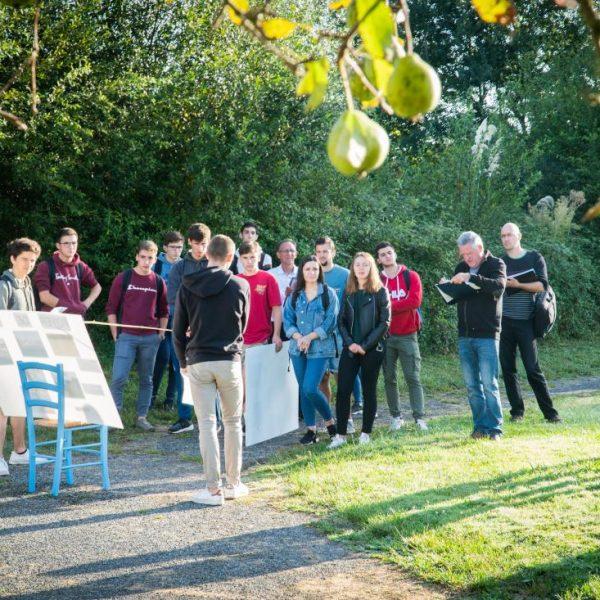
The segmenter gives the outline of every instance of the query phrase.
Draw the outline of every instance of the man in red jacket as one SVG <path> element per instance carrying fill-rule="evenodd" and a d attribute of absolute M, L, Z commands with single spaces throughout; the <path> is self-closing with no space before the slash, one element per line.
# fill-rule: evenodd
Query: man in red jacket
<path fill-rule="evenodd" d="M 427 425 L 424 419 L 424 396 L 420 378 L 421 358 L 417 334 L 421 324 L 421 317 L 419 311 L 422 301 L 422 287 L 419 275 L 414 271 L 408 270 L 405 265 L 397 264 L 397 257 L 394 247 L 388 242 L 381 242 L 376 246 L 375 253 L 378 262 L 383 268 L 381 275 L 382 282 L 390 293 L 392 309 L 392 319 L 388 337 L 385 343 L 386 347 L 383 365 L 386 395 L 391 417 L 391 430 L 398 430 L 405 424 L 401 414 L 397 378 L 397 362 L 400 362 L 409 390 L 410 405 L 417 427 L 422 430 L 427 430 Z"/>
<path fill-rule="evenodd" d="M 97 281 L 91 268 L 81 260 L 77 252 L 78 246 L 78 234 L 74 229 L 66 227 L 60 230 L 55 238 L 57 250 L 50 259 L 40 262 L 34 277 L 34 284 L 38 291 L 43 311 L 50 311 L 56 307 L 64 307 L 66 313 L 84 315 L 91 305 L 100 295 L 102 288 Z M 90 288 L 89 296 L 82 301 L 81 292 L 82 285 Z"/>

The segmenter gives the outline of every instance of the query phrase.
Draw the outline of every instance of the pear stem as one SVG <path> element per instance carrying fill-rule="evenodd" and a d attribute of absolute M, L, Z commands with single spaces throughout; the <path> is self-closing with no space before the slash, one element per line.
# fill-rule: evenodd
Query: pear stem
<path fill-rule="evenodd" d="M 404 25 L 406 41 L 406 52 L 409 56 L 413 54 L 413 38 L 410 24 L 409 11 L 408 5 L 406 0 L 400 0 L 403 13 L 404 13 Z"/>
<path fill-rule="evenodd" d="M 344 89 L 347 105 L 349 110 L 354 110 L 354 103 L 352 93 L 350 87 L 348 75 L 345 63 L 346 57 L 346 51 L 342 55 L 342 56 L 338 62 L 338 65 Z"/>

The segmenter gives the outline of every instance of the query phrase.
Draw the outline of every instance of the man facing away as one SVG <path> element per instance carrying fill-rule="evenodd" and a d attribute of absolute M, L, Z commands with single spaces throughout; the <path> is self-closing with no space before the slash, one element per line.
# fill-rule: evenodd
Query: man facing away
<path fill-rule="evenodd" d="M 349 270 L 333 263 L 336 255 L 336 249 L 334 241 L 328 236 L 322 236 L 315 241 L 315 254 L 321 265 L 323 271 L 324 281 L 337 295 L 339 305 L 341 308 L 344 293 L 349 274 Z M 330 379 L 332 374 L 337 383 L 340 356 L 342 351 L 343 344 L 341 335 L 336 325 L 335 333 L 338 352 L 336 356 L 330 358 L 324 375 L 319 387 L 330 403 L 332 395 L 330 384 Z M 352 408 L 353 412 L 360 411 L 362 407 L 362 388 L 359 374 L 354 381 L 353 393 L 355 400 Z M 354 433 L 354 424 L 351 416 L 348 422 L 347 433 Z"/>
<path fill-rule="evenodd" d="M 39 244 L 33 240 L 26 238 L 19 238 L 10 242 L 7 247 L 11 268 L 4 271 L 0 278 L 0 310 L 36 311 L 32 285 L 29 275 L 33 270 L 41 251 Z M 10 465 L 24 465 L 29 463 L 29 452 L 25 443 L 25 417 L 10 417 L 13 439 L 13 448 L 9 460 Z M 8 419 L 0 411 L 0 477 L 9 475 L 8 463 L 3 459 L 3 450 Z M 35 458 L 37 463 L 47 462 L 40 456 Z"/>
<path fill-rule="evenodd" d="M 422 430 L 428 429 L 424 416 L 424 394 L 420 378 L 421 358 L 418 337 L 421 321 L 419 310 L 422 303 L 422 284 L 418 273 L 397 262 L 397 256 L 394 248 L 390 242 L 380 242 L 375 249 L 376 260 L 383 268 L 380 276 L 383 283 L 390 293 L 392 312 L 392 319 L 388 337 L 385 341 L 385 351 L 383 365 L 386 397 L 391 416 L 391 429 L 395 431 L 400 429 L 404 424 L 401 412 L 397 378 L 397 363 L 400 363 L 409 392 L 409 398 L 413 417 L 418 428 Z"/>
<path fill-rule="evenodd" d="M 181 286 L 184 277 L 206 268 L 208 261 L 206 257 L 206 250 L 210 240 L 211 232 L 207 225 L 200 223 L 194 223 L 188 228 L 187 237 L 188 244 L 190 248 L 182 260 L 173 265 L 169 274 L 168 291 L 169 312 L 173 319 L 177 294 Z M 194 427 L 192 420 L 192 407 L 182 402 L 182 396 L 178 395 L 177 402 L 178 420 L 169 427 L 169 432 L 175 434 L 193 431 Z M 174 370 L 179 372 L 179 363 L 176 352 L 172 357 Z"/>
<path fill-rule="evenodd" d="M 553 405 L 546 380 L 538 362 L 537 347 L 533 328 L 534 302 L 535 294 L 546 290 L 548 286 L 548 278 L 545 260 L 541 254 L 535 251 L 524 250 L 521 245 L 522 234 L 518 226 L 512 223 L 506 223 L 501 230 L 501 240 L 506 253 L 501 258 L 506 263 L 507 279 L 507 292 L 503 298 L 502 315 L 502 328 L 500 338 L 500 361 L 507 395 L 511 408 L 511 421 L 522 421 L 525 408 L 517 374 L 516 351 L 518 347 L 528 380 L 533 390 L 540 409 L 548 422 L 557 423 L 561 420 Z M 537 281 L 521 283 L 512 276 L 534 269 Z"/>
<path fill-rule="evenodd" d="M 243 335 L 248 321 L 250 294 L 249 284 L 228 270 L 234 257 L 235 247 L 233 240 L 226 236 L 218 235 L 211 240 L 207 250 L 208 263 L 207 268 L 185 276 L 176 303 L 173 335 L 175 348 L 183 374 L 189 376 L 193 400 L 198 422 L 200 449 L 207 486 L 192 497 L 192 501 L 200 504 L 223 505 L 225 497 L 231 499 L 247 495 L 249 489 L 241 482 L 242 450 L 242 426 L 243 386 L 241 356 L 243 348 Z M 221 483 L 220 453 L 217 435 L 215 397 L 218 390 L 220 397 L 224 428 L 224 441 L 226 484 L 224 490 Z"/>
<path fill-rule="evenodd" d="M 34 284 L 39 294 L 40 301 L 42 305 L 41 310 L 47 312 L 56 307 L 64 307 L 66 313 L 84 315 L 103 290 L 97 281 L 91 268 L 81 260 L 77 252 L 78 246 L 78 234 L 74 229 L 66 227 L 60 230 L 56 237 L 56 250 L 51 258 L 40 263 L 34 276 Z M 87 298 L 81 300 L 81 285 L 91 288 Z"/>
<path fill-rule="evenodd" d="M 175 404 L 180 404 L 183 391 L 183 383 L 179 370 L 174 368 L 173 364 L 176 360 L 171 333 L 167 332 L 159 347 L 157 354 L 153 376 L 152 406 L 156 405 L 156 399 L 161 383 L 166 368 L 168 372 L 168 382 L 164 407 L 170 409 Z M 164 235 L 163 251 L 159 254 L 156 262 L 153 267 L 153 271 L 162 277 L 168 286 L 170 272 L 172 267 L 181 260 L 181 253 L 183 249 L 184 239 L 179 231 L 169 231 Z M 170 312 L 167 328 L 171 330 L 173 317 Z"/>
<path fill-rule="evenodd" d="M 112 283 L 106 308 L 107 316 L 115 346 L 115 351 L 110 388 L 117 408 L 120 412 L 123 407 L 123 393 L 132 366 L 136 361 L 139 380 L 139 387 L 136 405 L 136 426 L 146 431 L 151 431 L 155 428 L 147 419 L 152 393 L 152 378 L 157 350 L 166 333 L 155 328 L 165 329 L 168 321 L 167 289 L 163 279 L 151 270 L 156 260 L 158 248 L 153 241 L 147 240 L 139 243 L 136 255 L 136 266 L 118 274 Z M 117 324 L 141 326 L 146 328 L 138 329 L 134 327 L 120 328 Z"/>
<path fill-rule="evenodd" d="M 485 251 L 481 237 L 472 231 L 462 232 L 457 241 L 461 261 L 457 266 L 450 282 L 454 284 L 464 284 L 469 283 L 477 286 L 468 297 L 457 301 L 458 315 L 458 344 L 460 360 L 474 422 L 473 439 L 488 437 L 493 440 L 501 439 L 503 418 L 498 385 L 498 353 L 502 308 L 502 297 L 506 284 L 506 267 L 502 260 Z"/>
<path fill-rule="evenodd" d="M 257 224 L 251 221 L 246 221 L 240 229 L 239 237 L 243 243 L 256 242 L 258 243 L 258 228 Z M 258 269 L 267 271 L 272 269 L 272 259 L 270 255 L 261 250 L 260 250 L 258 262 Z M 243 272 L 243 265 L 240 259 L 239 248 L 235 254 L 234 260 L 231 267 L 231 271 L 235 274 L 239 274 Z"/>

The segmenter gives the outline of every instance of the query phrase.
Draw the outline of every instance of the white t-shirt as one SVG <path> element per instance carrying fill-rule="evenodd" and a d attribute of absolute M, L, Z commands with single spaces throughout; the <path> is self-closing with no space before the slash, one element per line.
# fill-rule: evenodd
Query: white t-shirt
<path fill-rule="evenodd" d="M 287 288 L 291 286 L 295 283 L 297 276 L 298 271 L 298 267 L 296 265 L 291 273 L 285 273 L 281 265 L 270 270 L 269 273 L 273 275 L 277 281 L 280 293 L 282 305 L 284 304 L 286 297 L 285 293 Z"/>

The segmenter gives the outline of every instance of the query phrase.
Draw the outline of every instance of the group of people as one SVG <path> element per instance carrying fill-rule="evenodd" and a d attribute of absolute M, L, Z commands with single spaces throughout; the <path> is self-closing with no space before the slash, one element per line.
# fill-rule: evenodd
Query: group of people
<path fill-rule="evenodd" d="M 214 504 L 249 493 L 240 479 L 244 393 L 243 354 L 251 346 L 272 343 L 278 352 L 289 339 L 289 354 L 299 386 L 301 414 L 306 428 L 300 443 L 311 444 L 318 441 L 317 412 L 325 422 L 332 450 L 343 445 L 354 430 L 353 413 L 363 412 L 359 444 L 369 444 L 377 409 L 377 381 L 383 367 L 386 396 L 391 416 L 390 429 L 399 430 L 404 424 L 399 398 L 397 374 L 399 362 L 408 386 L 412 416 L 417 427 L 427 431 L 418 333 L 421 328 L 422 283 L 418 273 L 399 263 L 392 243 L 380 242 L 373 253 L 357 252 L 348 269 L 334 263 L 337 247 L 327 235 L 316 240 L 314 254 L 304 257 L 297 266 L 297 249 L 293 239 L 282 240 L 277 247 L 278 267 L 258 244 L 258 225 L 249 221 L 241 226 L 239 247 L 226 235 L 211 236 L 210 228 L 201 223 L 192 223 L 187 232 L 188 252 L 182 257 L 184 238 L 177 230 L 165 234 L 162 253 L 152 240 L 138 243 L 134 266 L 118 274 L 110 288 L 106 311 L 115 348 L 110 388 L 118 410 L 123 408 L 123 391 L 134 363 L 138 364 L 139 386 L 136 404 L 136 426 L 149 431 L 154 428 L 147 418 L 151 405 L 160 403 L 157 396 L 165 370 L 169 378 L 164 405 L 177 407 L 177 421 L 168 429 L 172 434 L 193 430 L 192 407 L 182 403 L 183 387 L 182 373 L 189 378 L 198 424 L 207 487 L 193 497 L 197 503 Z M 461 259 L 450 282 L 475 284 L 478 292 L 458 302 L 459 355 L 473 418 L 472 438 L 500 439 L 503 424 L 498 385 L 498 361 L 502 368 L 513 421 L 523 419 L 524 406 L 516 369 L 517 347 L 544 417 L 551 422 L 560 421 L 539 366 L 532 321 L 534 296 L 549 286 L 545 262 L 539 253 L 522 249 L 520 228 L 509 222 L 500 231 L 505 253 L 500 259 L 485 251 L 481 238 L 475 232 L 463 232 L 457 242 Z M 41 252 L 38 243 L 23 237 L 8 244 L 11 267 L 0 279 L 0 309 L 36 310 L 36 300 L 41 311 L 61 306 L 66 312 L 84 315 L 102 291 L 91 269 L 79 258 L 77 233 L 69 227 L 58 232 L 54 256 L 40 263 L 31 282 L 29 277 Z M 14 449 L 9 463 L 28 463 L 23 419 L 12 419 Z M 226 485 L 221 485 L 217 419 L 223 420 L 225 444 Z M 511 275 L 535 269 L 535 283 L 521 283 Z M 331 376 L 338 380 L 334 415 L 331 405 Z M 6 419 L 0 415 L 0 448 L 4 443 Z M 0 474 L 8 474 L 8 465 L 0 458 Z M 90 288 L 87 296 L 82 300 L 82 286 Z"/>

